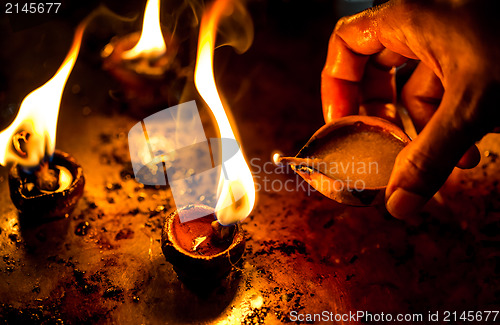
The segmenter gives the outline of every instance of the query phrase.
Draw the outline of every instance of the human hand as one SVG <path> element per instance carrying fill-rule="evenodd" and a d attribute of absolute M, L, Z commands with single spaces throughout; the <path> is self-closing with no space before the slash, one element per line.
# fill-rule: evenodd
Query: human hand
<path fill-rule="evenodd" d="M 455 167 L 470 168 L 478 163 L 480 156 L 474 143 L 499 125 L 500 110 L 496 107 L 500 102 L 500 40 L 498 34 L 500 24 L 495 7 L 500 6 L 493 0 L 395 0 L 352 16 L 343 18 L 338 22 L 330 40 L 327 59 L 322 75 L 322 98 L 325 121 L 329 122 L 346 115 L 357 114 L 375 115 L 397 122 L 397 116 L 394 104 L 396 98 L 394 76 L 395 68 L 410 59 L 421 61 L 402 91 L 402 100 L 407 108 L 419 134 L 398 156 L 386 192 L 386 203 L 388 211 L 395 217 L 404 218 L 416 213 L 440 188 Z"/>

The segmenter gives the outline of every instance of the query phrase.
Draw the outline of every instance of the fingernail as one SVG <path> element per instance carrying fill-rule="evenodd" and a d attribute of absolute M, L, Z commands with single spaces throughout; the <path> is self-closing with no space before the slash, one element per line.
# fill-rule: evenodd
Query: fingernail
<path fill-rule="evenodd" d="M 397 188 L 391 195 L 387 201 L 386 206 L 389 213 L 396 218 L 400 219 L 404 219 L 410 216 L 414 215 L 420 211 L 427 201 L 426 199 L 419 195 L 412 193 L 401 188 Z"/>

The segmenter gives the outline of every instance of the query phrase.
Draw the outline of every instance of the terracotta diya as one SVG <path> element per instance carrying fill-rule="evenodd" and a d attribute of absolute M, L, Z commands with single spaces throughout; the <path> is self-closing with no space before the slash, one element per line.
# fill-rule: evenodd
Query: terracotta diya
<path fill-rule="evenodd" d="M 241 258 L 245 248 L 245 239 L 242 228 L 239 224 L 228 226 L 221 226 L 218 222 L 214 213 L 214 209 L 203 205 L 188 205 L 171 213 L 166 219 L 162 232 L 161 246 L 167 261 L 171 263 L 174 269 L 182 281 L 193 283 L 198 283 L 202 285 L 224 278 Z M 181 218 L 191 220 L 186 222 L 181 222 Z"/>
<path fill-rule="evenodd" d="M 317 131 L 295 157 L 274 157 L 275 163 L 285 163 L 291 165 L 294 171 L 322 194 L 340 203 L 356 206 L 365 206 L 383 204 L 385 190 L 389 180 L 397 155 L 411 140 L 398 126 L 380 118 L 368 116 L 348 116 L 325 125 Z"/>
<path fill-rule="evenodd" d="M 189 68 L 182 66 L 178 58 L 179 46 L 174 37 L 165 32 L 165 42 L 167 50 L 162 55 L 139 55 L 133 58 L 127 58 L 126 53 L 134 47 L 139 41 L 141 34 L 137 32 L 120 37 L 114 37 L 101 53 L 103 60 L 103 69 L 110 73 L 120 84 L 122 92 L 115 94 L 114 98 L 121 101 L 125 104 L 132 115 L 142 118 L 159 109 L 163 109 L 167 104 L 178 102 L 189 74 Z"/>
<path fill-rule="evenodd" d="M 29 173 L 17 164 L 13 166 L 9 172 L 9 184 L 10 194 L 12 201 L 22 216 L 33 218 L 39 218 L 39 221 L 57 218 L 67 217 L 74 209 L 77 202 L 82 196 L 85 182 L 83 170 L 73 157 L 62 151 L 56 150 L 54 154 L 51 162 L 43 166 L 37 171 Z"/>

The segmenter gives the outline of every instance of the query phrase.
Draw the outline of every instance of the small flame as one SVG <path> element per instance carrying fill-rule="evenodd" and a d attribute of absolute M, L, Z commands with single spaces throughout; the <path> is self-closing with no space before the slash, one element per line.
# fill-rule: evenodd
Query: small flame
<path fill-rule="evenodd" d="M 272 157 L 273 162 L 276 166 L 277 165 L 280 163 L 280 159 L 282 156 L 282 154 L 278 152 L 275 152 Z"/>
<path fill-rule="evenodd" d="M 157 58 L 164 54 L 167 50 L 161 29 L 160 20 L 160 0 L 148 0 L 146 6 L 144 16 L 142 29 L 140 38 L 137 44 L 131 49 L 123 53 L 123 58 L 130 60 L 135 59 L 140 57 Z"/>
<path fill-rule="evenodd" d="M 201 23 L 196 64 L 194 76 L 196 88 L 213 113 L 218 125 L 221 137 L 237 140 L 217 90 L 213 72 L 213 55 L 217 28 L 220 17 L 231 10 L 232 0 L 217 0 L 203 16 Z M 255 186 L 252 175 L 241 150 L 228 160 L 224 161 L 218 187 L 219 197 L 215 210 L 219 222 L 224 225 L 235 223 L 244 219 L 251 213 L 255 203 Z M 220 145 L 224 154 L 224 144 Z"/>
<path fill-rule="evenodd" d="M 27 95 L 22 102 L 18 113 L 13 122 L 5 129 L 0 134 L 0 165 L 6 165 L 10 163 L 17 163 L 27 168 L 38 166 L 42 160 L 49 156 L 53 155 L 55 149 L 56 133 L 59 110 L 64 87 L 76 61 L 79 51 L 84 29 L 86 24 L 86 20 L 78 26 L 75 34 L 71 48 L 64 61 L 53 77 L 43 85 Z"/>

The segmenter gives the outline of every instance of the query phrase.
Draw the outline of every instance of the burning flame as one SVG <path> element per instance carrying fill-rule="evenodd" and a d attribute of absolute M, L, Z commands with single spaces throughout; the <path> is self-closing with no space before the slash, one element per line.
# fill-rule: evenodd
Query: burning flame
<path fill-rule="evenodd" d="M 220 17 L 232 9 L 232 0 L 218 0 L 204 14 L 201 23 L 196 64 L 194 76 L 196 88 L 213 113 L 218 125 L 221 138 L 227 138 L 236 140 L 236 138 L 218 93 L 213 72 L 213 55 L 217 28 Z M 218 190 L 219 198 L 215 209 L 217 218 L 221 224 L 226 225 L 238 222 L 247 217 L 254 207 L 256 194 L 252 175 L 241 150 L 228 160 L 223 162 L 223 166 L 219 182 Z M 226 152 L 222 141 L 222 153 Z"/>
<path fill-rule="evenodd" d="M 130 60 L 142 57 L 146 57 L 155 58 L 159 57 L 165 53 L 167 49 L 165 43 L 161 29 L 160 20 L 160 0 L 148 0 L 146 6 L 144 16 L 142 29 L 140 38 L 137 44 L 131 49 L 123 53 L 123 58 Z"/>
<path fill-rule="evenodd" d="M 279 161 L 282 155 L 278 152 L 275 152 L 272 157 L 273 163 L 277 165 L 278 163 L 279 165 Z"/>
<path fill-rule="evenodd" d="M 5 165 L 11 163 L 17 163 L 27 168 L 38 166 L 42 160 L 48 156 L 52 156 L 55 150 L 56 132 L 60 103 L 65 85 L 76 61 L 79 51 L 84 29 L 86 25 L 86 20 L 78 26 L 75 34 L 71 48 L 64 61 L 53 77 L 43 85 L 27 95 L 22 102 L 18 113 L 14 121 L 5 129 L 0 134 L 0 165 Z"/>

